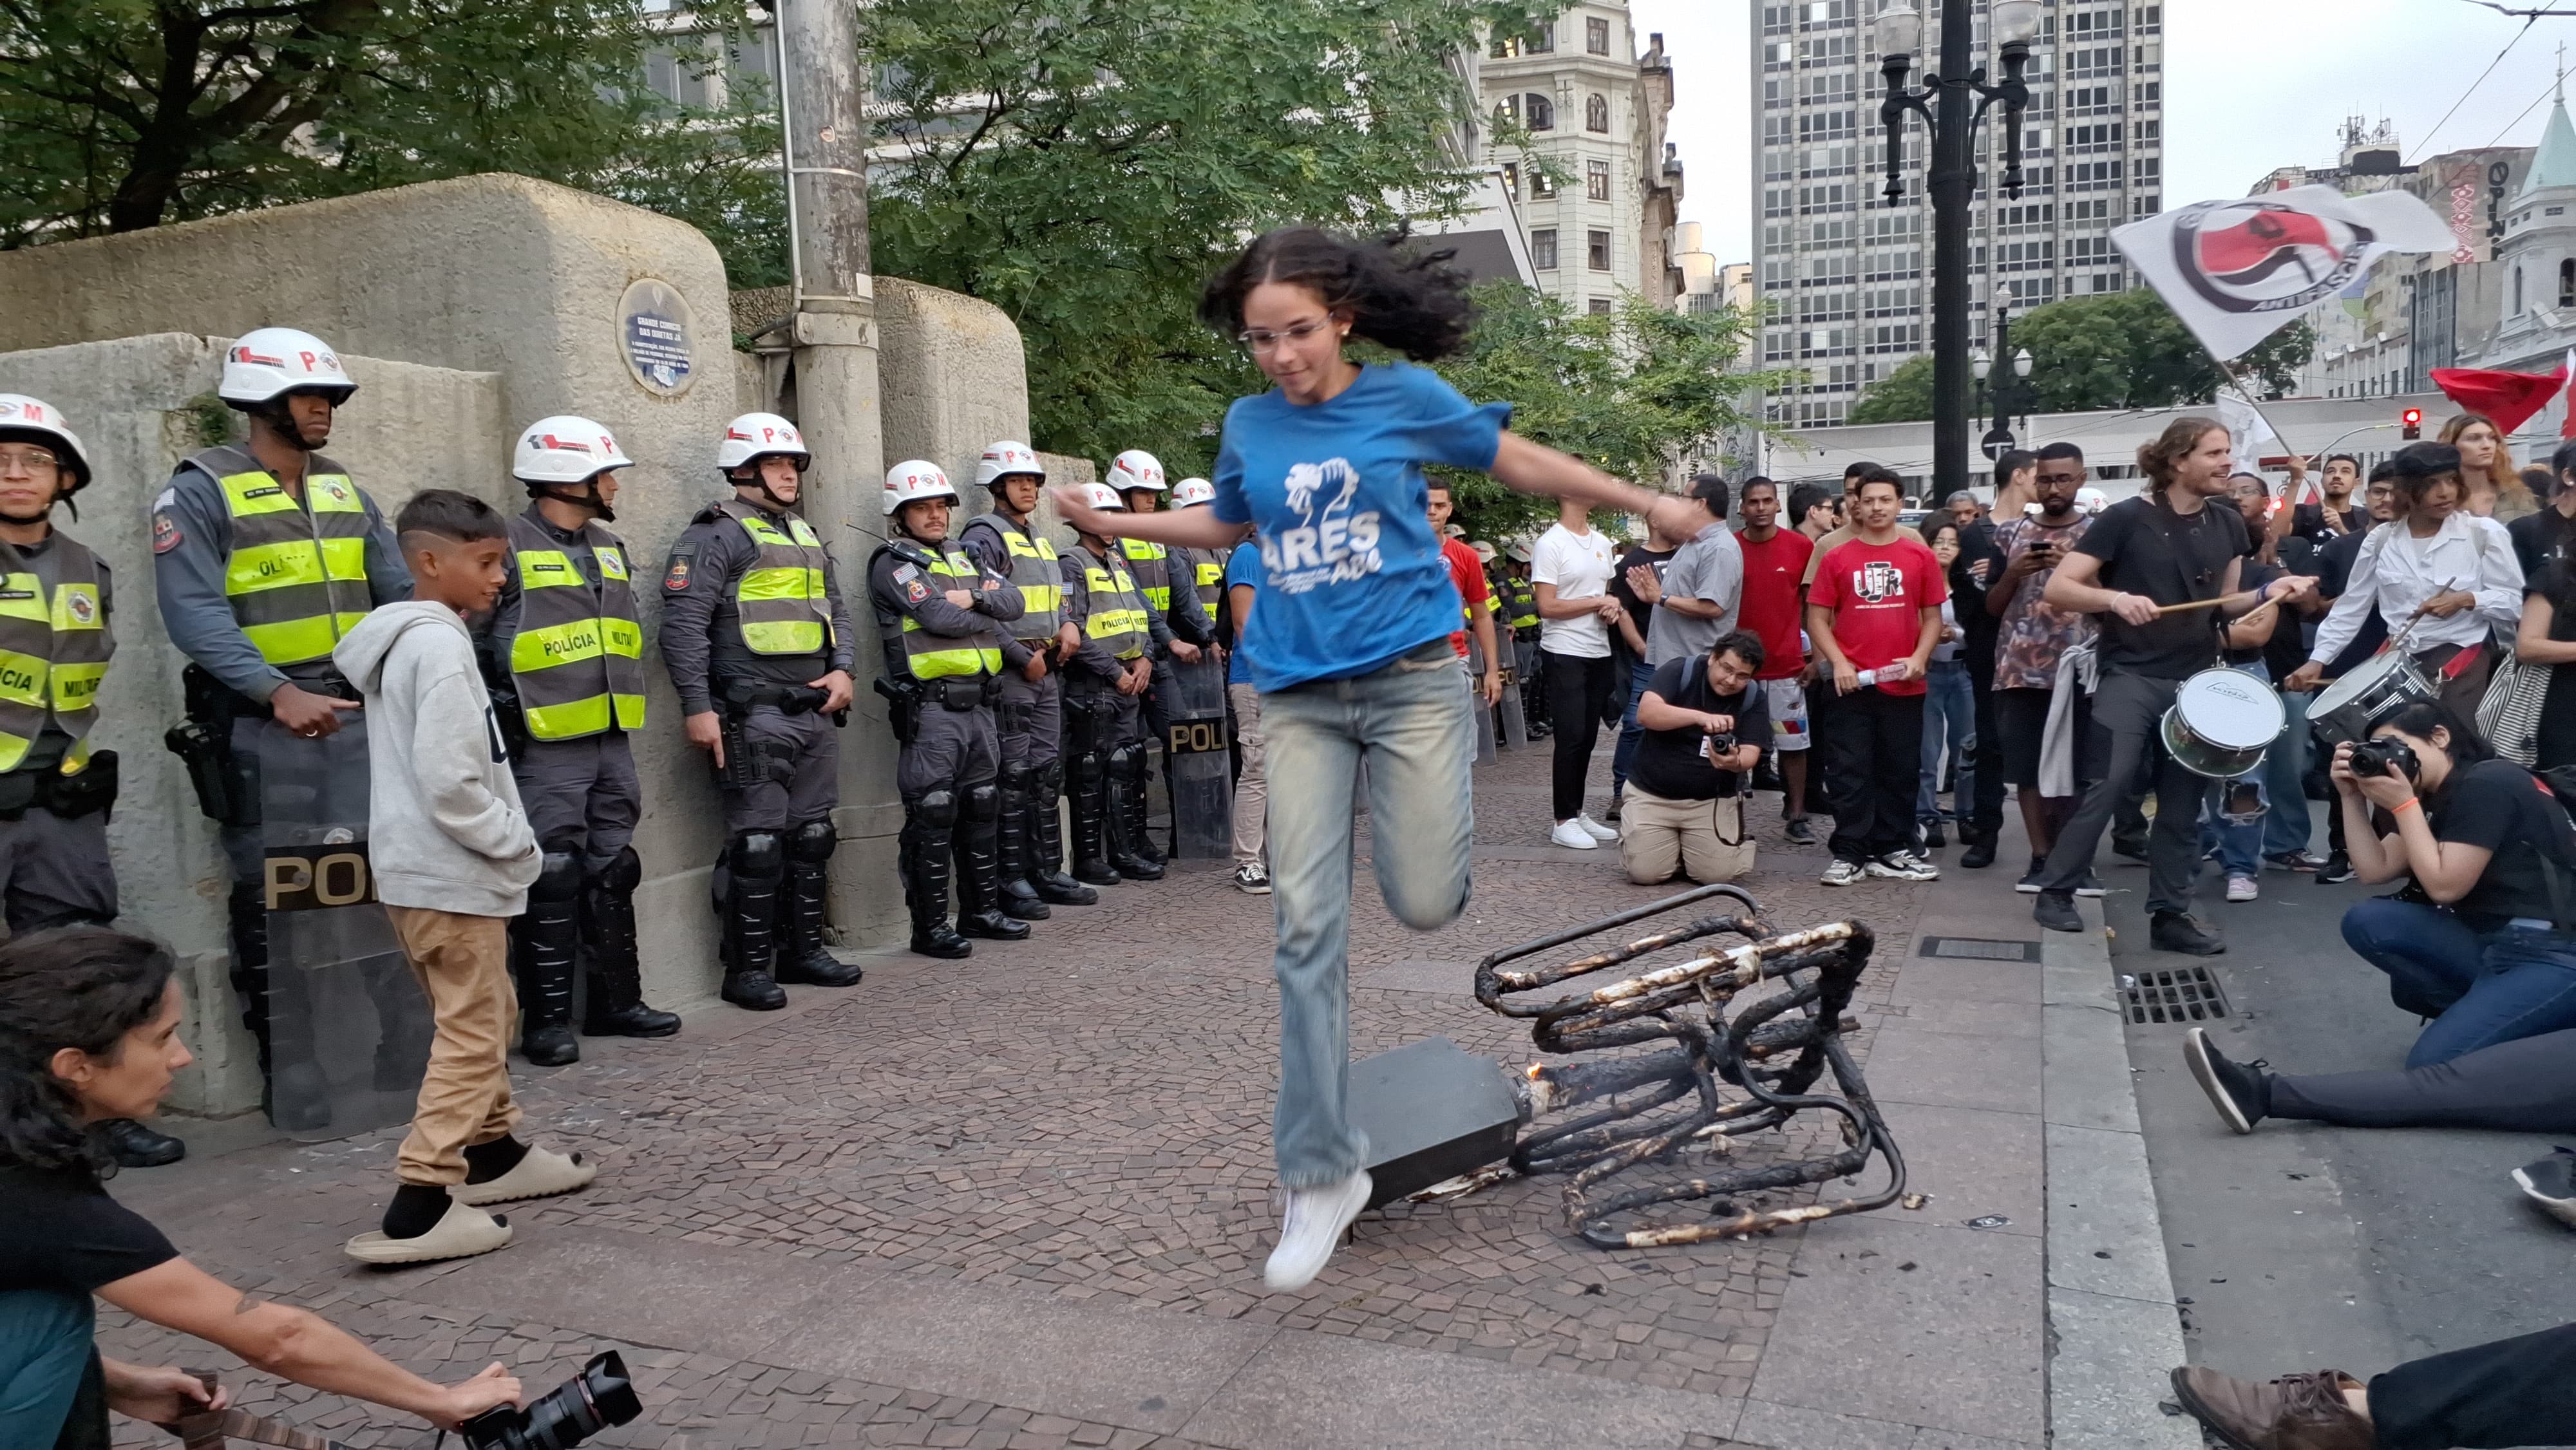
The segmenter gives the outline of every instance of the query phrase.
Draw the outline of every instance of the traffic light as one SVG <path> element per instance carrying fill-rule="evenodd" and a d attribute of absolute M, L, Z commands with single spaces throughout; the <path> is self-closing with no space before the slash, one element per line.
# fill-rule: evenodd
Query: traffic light
<path fill-rule="evenodd" d="M 2402 439 L 2410 442 L 2420 440 L 2420 427 L 2422 420 L 2422 410 L 2410 408 L 2402 411 L 2401 415 Z"/>

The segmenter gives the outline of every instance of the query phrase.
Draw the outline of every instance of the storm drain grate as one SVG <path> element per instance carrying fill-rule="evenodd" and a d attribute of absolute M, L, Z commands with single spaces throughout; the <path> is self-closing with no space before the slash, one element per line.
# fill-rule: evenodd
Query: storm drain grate
<path fill-rule="evenodd" d="M 2129 1021 L 2134 1024 L 2180 1024 L 2202 1022 L 2232 1015 L 2220 985 L 2205 968 L 2196 966 L 2172 970 L 2152 970 L 2118 978 Z"/>
<path fill-rule="evenodd" d="M 2041 960 L 2041 946 L 2037 941 L 1931 936 L 1925 938 L 1920 955 L 1935 958 L 2028 962 L 2036 963 Z"/>

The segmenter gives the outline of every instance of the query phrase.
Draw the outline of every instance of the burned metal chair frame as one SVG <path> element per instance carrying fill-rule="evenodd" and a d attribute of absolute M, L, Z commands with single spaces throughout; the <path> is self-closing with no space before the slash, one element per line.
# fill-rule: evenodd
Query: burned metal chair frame
<path fill-rule="evenodd" d="M 1522 1174 L 1570 1174 L 1563 1196 L 1567 1227 L 1597 1247 L 1642 1248 L 1763 1234 L 1785 1226 L 1883 1207 L 1903 1195 L 1904 1162 L 1843 1039 L 1845 1016 L 1875 941 L 1869 927 L 1850 920 L 1774 935 L 1749 893 L 1718 883 L 1493 953 L 1477 964 L 1475 988 L 1479 1003 L 1504 1016 L 1533 1019 L 1533 1043 L 1544 1052 L 1573 1055 L 1666 1041 L 1661 1050 L 1572 1063 L 1533 1065 L 1513 1081 L 1525 1124 L 1510 1162 Z M 1622 1188 L 1613 1180 L 1628 1168 L 1673 1157 L 1695 1143 L 1723 1156 L 1750 1134 L 1782 1126 L 1803 1109 L 1838 1115 L 1845 1147 L 1829 1156 Z M 1720 897 L 1741 905 L 1741 914 L 1709 916 L 1555 965 L 1515 968 L 1507 965 Z M 1768 1211 L 1737 1203 L 1740 1197 L 1856 1175 L 1874 1154 L 1885 1157 L 1890 1179 L 1881 1192 Z M 1543 1001 L 1514 998 L 1709 937 L 1743 938 L 1584 992 Z M 1618 1231 L 1609 1220 L 1665 1203 L 1714 1199 L 1717 1218 Z M 1785 978 L 1790 988 L 1729 1016 L 1731 1001 L 1748 986 Z M 1539 1116 L 1587 1105 L 1594 1109 L 1535 1129 Z M 1829 1067 L 1839 1094 L 1810 1091 Z"/>

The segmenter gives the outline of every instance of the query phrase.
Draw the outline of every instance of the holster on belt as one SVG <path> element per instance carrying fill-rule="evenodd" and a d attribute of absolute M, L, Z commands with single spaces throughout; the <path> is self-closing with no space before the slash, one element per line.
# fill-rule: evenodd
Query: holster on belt
<path fill-rule="evenodd" d="M 889 702 L 888 722 L 899 745 L 910 745 L 917 735 L 922 698 L 922 690 L 918 683 L 906 677 L 880 675 L 873 683 L 874 691 Z"/>
<path fill-rule="evenodd" d="M 182 669 L 185 721 L 165 732 L 164 747 L 183 761 L 203 814 L 220 825 L 244 828 L 262 823 L 259 794 L 252 776 L 252 763 L 238 760 L 232 746 L 232 722 L 239 718 L 262 718 L 271 713 L 257 702 L 225 686 L 201 666 L 191 663 Z"/>
<path fill-rule="evenodd" d="M 117 752 L 108 749 L 94 752 L 82 771 L 67 775 L 57 770 L 38 773 L 37 802 L 59 817 L 70 821 L 111 808 L 119 790 L 119 764 Z"/>

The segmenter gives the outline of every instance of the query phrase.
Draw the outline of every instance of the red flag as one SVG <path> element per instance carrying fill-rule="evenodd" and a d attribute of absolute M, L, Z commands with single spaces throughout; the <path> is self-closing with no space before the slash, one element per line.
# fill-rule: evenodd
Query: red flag
<path fill-rule="evenodd" d="M 2429 373 L 2435 386 L 2462 409 L 2487 415 L 2508 436 L 2537 413 L 2568 383 L 2568 371 L 2564 365 L 2548 375 L 2536 375 L 2494 370 L 2438 368 Z"/>

